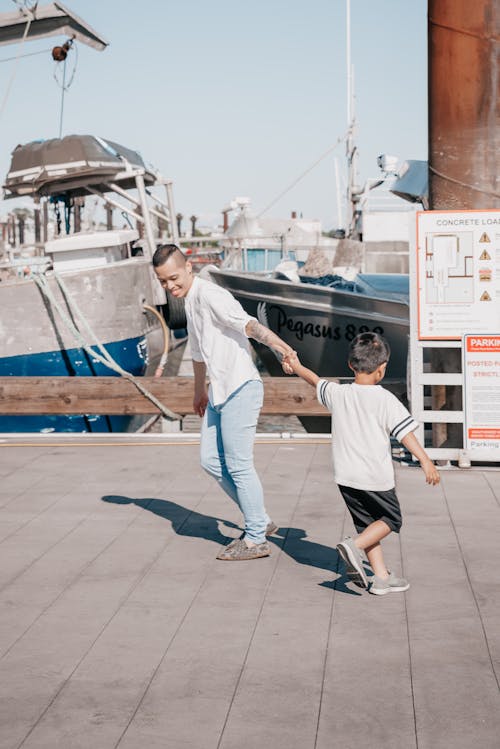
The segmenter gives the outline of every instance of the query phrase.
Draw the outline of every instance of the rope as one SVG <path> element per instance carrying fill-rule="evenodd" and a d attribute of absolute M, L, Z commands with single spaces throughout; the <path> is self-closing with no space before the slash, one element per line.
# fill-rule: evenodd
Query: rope
<path fill-rule="evenodd" d="M 308 174 L 327 156 L 336 149 L 339 144 L 345 140 L 350 131 L 350 127 L 343 135 L 339 137 L 335 143 L 330 147 L 307 169 L 303 172 L 284 190 L 269 204 L 256 216 L 259 218 L 266 212 L 287 193 L 301 180 Z"/>
<path fill-rule="evenodd" d="M 57 73 L 59 62 L 56 62 L 56 66 L 53 75 L 54 79 L 61 89 L 61 99 L 59 125 L 59 138 L 63 137 L 62 136 L 64 112 L 65 96 L 66 91 L 68 91 L 72 84 L 75 76 L 78 62 L 78 48 L 76 44 L 75 45 L 72 38 L 68 43 L 71 43 L 68 51 L 75 50 L 75 58 L 73 70 L 72 70 L 69 82 L 66 82 L 67 64 L 67 57 L 63 63 L 63 71 L 62 82 L 60 82 L 57 76 Z"/>
<path fill-rule="evenodd" d="M 111 356 L 99 340 L 92 329 L 76 303 L 71 297 L 64 283 L 59 275 L 54 272 L 54 277 L 60 288 L 74 316 L 78 318 L 80 323 L 94 341 L 94 344 L 89 345 L 75 325 L 65 312 L 53 293 L 46 277 L 39 274 L 31 274 L 30 279 L 34 281 L 42 293 L 57 311 L 62 320 L 81 348 L 102 364 L 128 380 L 147 398 L 160 410 L 164 417 L 171 421 L 177 421 L 182 418 L 163 404 L 131 373 L 123 369 Z M 92 345 L 97 347 L 101 353 L 95 351 Z"/>
<path fill-rule="evenodd" d="M 0 59 L 0 64 L 5 62 L 9 62 L 13 60 L 21 59 L 33 56 L 44 54 L 51 51 L 51 48 L 48 48 L 37 52 L 27 53 L 23 55 L 18 54 L 18 55 L 7 58 Z"/>
<path fill-rule="evenodd" d="M 453 178 L 438 171 L 429 165 L 429 170 L 436 175 L 441 178 L 445 180 L 459 185 L 468 189 L 471 189 L 493 197 L 500 198 L 500 194 L 493 191 L 480 188 L 475 186 L 468 183 L 463 182 L 457 179 Z"/>
<path fill-rule="evenodd" d="M 143 308 L 155 316 L 158 320 L 162 329 L 164 342 L 164 349 L 160 360 L 154 375 L 155 379 L 161 377 L 167 362 L 169 347 L 169 330 L 165 322 L 164 317 L 160 314 L 156 308 L 144 303 Z"/>
<path fill-rule="evenodd" d="M 7 85 L 3 100 L 0 106 L 0 117 L 2 116 L 9 97 L 11 88 L 18 70 L 20 55 L 27 37 L 32 21 L 32 16 L 30 16 L 27 21 L 25 30 L 22 38 L 21 43 L 18 54 L 15 59 L 15 62 L 11 76 Z"/>

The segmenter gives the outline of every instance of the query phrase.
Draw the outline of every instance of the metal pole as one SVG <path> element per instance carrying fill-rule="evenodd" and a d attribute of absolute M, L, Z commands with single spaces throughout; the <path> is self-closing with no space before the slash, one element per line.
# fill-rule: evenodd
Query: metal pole
<path fill-rule="evenodd" d="M 150 212 L 147 202 L 147 198 L 145 190 L 144 178 L 142 174 L 137 174 L 135 179 L 141 205 L 145 234 L 146 242 L 149 248 L 149 258 L 151 260 L 156 250 L 156 242 L 154 236 Z"/>
<path fill-rule="evenodd" d="M 105 202 L 106 202 L 134 218 L 140 222 L 144 222 L 143 216 L 133 211 L 125 206 L 121 204 L 117 201 L 105 195 L 101 192 L 89 186 L 86 186 L 85 189 L 90 193 L 95 195 L 100 198 Z"/>
<path fill-rule="evenodd" d="M 170 227 L 172 239 L 174 244 L 178 245 L 179 241 L 179 235 L 177 226 L 173 195 L 172 182 L 171 180 L 167 180 L 165 184 L 167 199 L 168 209 L 170 220 Z"/>
<path fill-rule="evenodd" d="M 34 227 L 35 243 L 38 244 L 41 242 L 41 228 L 40 205 L 40 197 L 35 195 L 34 200 Z"/>
<path fill-rule="evenodd" d="M 346 61 L 347 83 L 347 126 L 350 127 L 352 118 L 351 107 L 351 33 L 351 23 L 350 4 L 350 0 L 346 0 Z"/>
<path fill-rule="evenodd" d="M 337 227 L 339 230 L 342 226 L 341 196 L 340 183 L 339 168 L 338 159 L 336 156 L 334 160 L 335 172 L 336 191 L 337 213 Z"/>
<path fill-rule="evenodd" d="M 63 80 L 62 84 L 61 103 L 60 115 L 59 132 L 59 138 L 63 137 L 62 136 L 63 121 L 64 105 L 65 87 L 66 75 L 66 60 L 64 60 L 63 67 Z"/>
<path fill-rule="evenodd" d="M 430 208 L 437 210 L 493 209 L 500 207 L 500 186 L 498 181 L 500 144 L 500 57 L 497 32 L 500 28 L 500 6 L 497 0 L 476 0 L 472 3 L 428 0 L 429 123 L 429 172 Z"/>
<path fill-rule="evenodd" d="M 129 194 L 122 188 L 115 183 L 106 183 L 114 192 L 124 197 L 136 206 L 140 206 L 140 201 Z M 149 210 L 151 214 L 167 221 L 169 218 L 167 214 L 150 207 Z M 161 201 L 155 196 L 151 194 L 149 190 L 146 189 L 146 194 L 150 196 L 160 204 L 166 205 Z"/>
<path fill-rule="evenodd" d="M 48 238 L 48 201 L 46 197 L 42 203 L 42 241 L 43 243 L 47 242 Z"/>
<path fill-rule="evenodd" d="M 346 232 L 347 236 L 351 236 L 353 232 L 354 215 L 355 211 L 353 198 L 356 178 L 354 135 L 355 122 L 353 102 L 353 72 L 351 60 L 351 23 L 350 0 L 346 0 L 346 64 L 347 86 L 347 115 L 348 133 L 346 143 L 346 153 L 348 165 L 347 195 L 346 218 Z"/>
<path fill-rule="evenodd" d="M 500 192 L 498 180 L 500 144 L 499 109 L 500 98 L 498 84 L 500 73 L 500 56 L 498 50 L 498 29 L 500 25 L 500 9 L 497 0 L 477 0 L 473 3 L 458 2 L 450 3 L 443 0 L 429 0 L 428 5 L 429 187 L 430 208 L 436 210 L 455 210 L 492 209 L 500 207 Z M 462 389 L 456 386 L 443 384 L 431 387 L 432 409 L 458 411 L 462 406 Z M 431 372 L 457 372 L 461 370 L 461 349 L 457 348 L 431 348 Z M 433 446 L 460 447 L 462 443 L 462 425 L 435 423 L 433 427 Z"/>

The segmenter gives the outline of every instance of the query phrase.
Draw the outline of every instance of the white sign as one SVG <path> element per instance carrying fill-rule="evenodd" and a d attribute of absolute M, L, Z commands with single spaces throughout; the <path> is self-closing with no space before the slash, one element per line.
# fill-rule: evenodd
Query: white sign
<path fill-rule="evenodd" d="M 500 334 L 494 335 L 486 335 L 471 334 L 464 336 L 463 351 L 464 395 L 464 448 L 469 449 L 496 449 L 500 452 Z"/>
<path fill-rule="evenodd" d="M 461 340 L 464 334 L 478 330 L 495 333 L 500 329 L 500 210 L 478 210 L 474 211 L 426 211 L 417 213 L 417 240 L 416 244 L 418 291 L 418 339 L 423 340 Z"/>

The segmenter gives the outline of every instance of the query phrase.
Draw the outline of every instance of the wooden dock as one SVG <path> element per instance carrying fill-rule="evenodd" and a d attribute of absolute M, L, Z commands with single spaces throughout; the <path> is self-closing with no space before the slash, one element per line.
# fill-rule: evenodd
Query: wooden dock
<path fill-rule="evenodd" d="M 389 563 L 410 578 L 410 591 L 380 598 L 361 592 L 346 580 L 334 546 L 352 528 L 331 477 L 330 446 L 321 440 L 278 440 L 256 445 L 256 461 L 265 487 L 268 511 L 281 528 L 272 540 L 272 558 L 231 564 L 215 560 L 220 545 L 240 534 L 238 511 L 198 466 L 198 446 L 185 439 L 83 440 L 73 437 L 45 442 L 24 436 L 0 442 L 0 749 L 139 749 L 326 749 L 364 747 L 371 749 L 497 749 L 500 744 L 500 543 L 500 472 L 486 469 L 443 470 L 441 486 L 427 488 L 419 467 L 397 467 L 397 480 L 406 522 L 400 539 L 394 535 L 386 544 Z"/>

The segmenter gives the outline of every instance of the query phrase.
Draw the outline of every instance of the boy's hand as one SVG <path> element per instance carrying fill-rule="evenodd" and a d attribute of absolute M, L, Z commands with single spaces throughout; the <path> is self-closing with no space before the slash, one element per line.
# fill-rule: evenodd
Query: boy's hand
<path fill-rule="evenodd" d="M 290 375 L 295 372 L 294 365 L 296 366 L 299 362 L 296 352 L 290 348 L 290 351 L 283 355 L 282 362 L 282 366 L 284 373 Z"/>
<path fill-rule="evenodd" d="M 421 466 L 424 471 L 426 477 L 426 481 L 428 484 L 435 485 L 440 482 L 440 476 L 435 466 L 431 460 L 427 458 L 421 462 Z"/>

